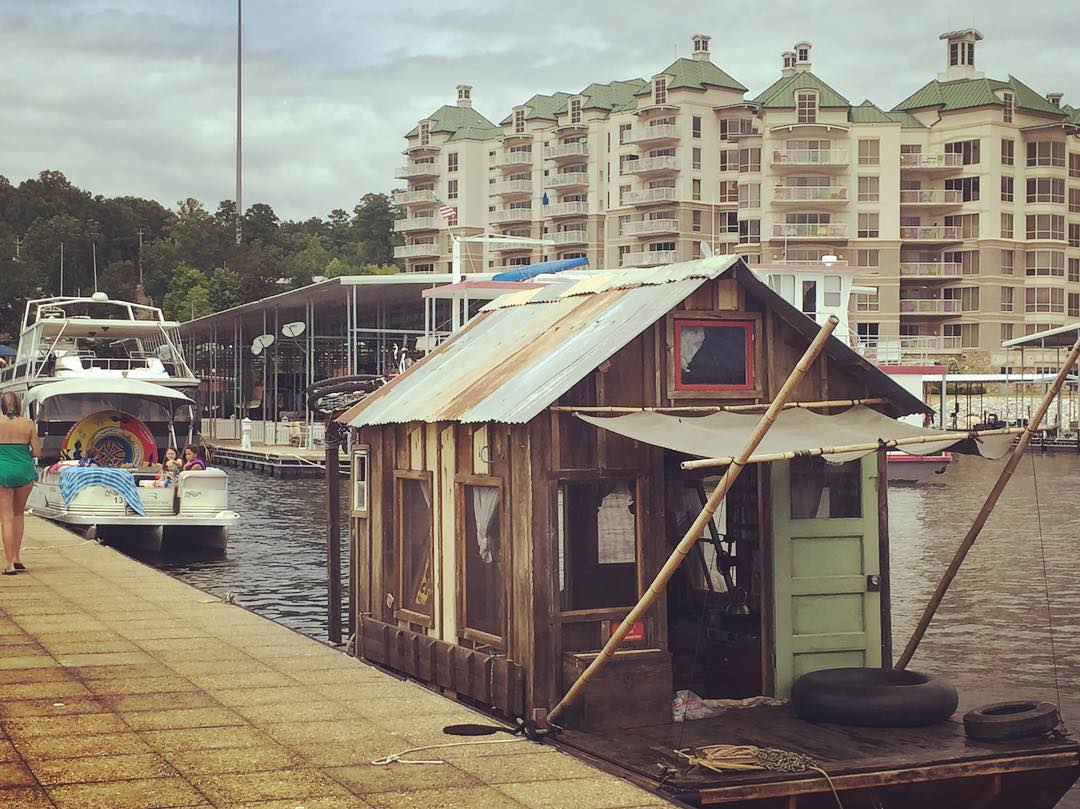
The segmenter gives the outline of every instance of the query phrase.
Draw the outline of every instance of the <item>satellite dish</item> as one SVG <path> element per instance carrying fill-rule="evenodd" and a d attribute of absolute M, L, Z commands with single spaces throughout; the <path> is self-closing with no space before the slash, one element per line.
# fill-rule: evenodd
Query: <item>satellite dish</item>
<path fill-rule="evenodd" d="M 263 352 L 263 348 L 260 344 L 256 342 L 257 343 L 253 343 L 250 350 L 253 356 L 258 356 Z"/>
<path fill-rule="evenodd" d="M 281 328 L 282 333 L 285 337 L 292 338 L 300 337 L 306 330 L 306 324 L 302 321 L 297 321 L 284 324 Z"/>
<path fill-rule="evenodd" d="M 710 258 L 715 254 L 710 244 L 704 241 L 700 241 L 699 244 L 702 256 L 705 258 Z"/>
<path fill-rule="evenodd" d="M 821 257 L 821 262 L 829 268 L 839 260 L 837 256 L 833 255 L 825 255 Z"/>
<path fill-rule="evenodd" d="M 99 302 L 108 301 L 109 299 L 108 294 L 104 292 L 98 291 L 91 294 L 91 300 Z"/>

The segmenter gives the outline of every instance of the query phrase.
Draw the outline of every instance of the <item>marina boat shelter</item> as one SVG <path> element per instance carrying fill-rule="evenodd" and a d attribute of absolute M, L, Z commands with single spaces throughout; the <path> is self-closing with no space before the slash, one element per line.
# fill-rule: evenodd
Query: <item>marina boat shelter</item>
<path fill-rule="evenodd" d="M 352 427 L 351 529 L 357 654 L 468 701 L 541 723 L 626 617 L 695 517 L 723 469 L 687 470 L 685 463 L 701 456 L 732 457 L 818 331 L 818 326 L 767 286 L 737 257 L 720 256 L 666 267 L 584 275 L 528 288 L 493 300 L 460 333 L 339 418 Z M 1009 442 L 973 441 L 895 420 L 929 408 L 839 340 L 830 338 L 792 397 L 807 406 L 784 411 L 665 591 L 568 714 L 560 715 L 561 741 L 655 786 L 662 780 L 692 802 L 727 802 L 731 777 L 662 778 L 664 765 L 679 768 L 671 737 L 673 695 L 685 689 L 707 699 L 786 696 L 798 675 L 823 668 L 891 666 L 885 440 L 907 437 L 922 442 L 908 451 L 954 450 L 998 457 Z M 812 728 L 787 713 L 696 725 L 689 738 L 733 742 L 774 729 L 789 743 L 825 754 Z M 906 745 L 889 767 L 926 765 L 925 741 L 954 766 L 966 753 L 953 729 Z M 831 750 L 852 768 L 885 738 L 867 735 Z M 740 799 L 796 793 L 745 787 Z M 742 774 L 743 787 L 774 776 Z M 825 459 L 801 451 L 832 446 Z M 798 457 L 758 464 L 787 451 Z"/>

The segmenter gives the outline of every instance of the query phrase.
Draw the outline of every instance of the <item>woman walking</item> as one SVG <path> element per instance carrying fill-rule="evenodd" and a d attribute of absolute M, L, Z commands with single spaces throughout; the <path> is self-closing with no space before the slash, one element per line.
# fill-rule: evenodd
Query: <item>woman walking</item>
<path fill-rule="evenodd" d="M 41 445 L 32 421 L 20 415 L 21 401 L 17 394 L 8 392 L 0 395 L 0 530 L 4 547 L 5 561 L 4 575 L 13 575 L 18 571 L 27 570 L 19 559 L 24 527 L 24 511 L 33 483 L 37 476 L 33 458 L 40 456 Z"/>

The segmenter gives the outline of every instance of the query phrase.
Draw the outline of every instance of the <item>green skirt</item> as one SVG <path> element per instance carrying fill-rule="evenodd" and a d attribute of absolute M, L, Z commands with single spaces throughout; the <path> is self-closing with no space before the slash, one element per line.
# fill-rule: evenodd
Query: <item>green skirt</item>
<path fill-rule="evenodd" d="M 28 444 L 0 444 L 0 487 L 11 488 L 17 488 L 33 482 L 37 479 L 37 472 Z"/>

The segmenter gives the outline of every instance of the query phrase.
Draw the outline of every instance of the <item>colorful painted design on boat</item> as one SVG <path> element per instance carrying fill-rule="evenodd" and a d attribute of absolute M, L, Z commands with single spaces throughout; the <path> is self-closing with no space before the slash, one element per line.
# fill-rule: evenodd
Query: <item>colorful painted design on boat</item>
<path fill-rule="evenodd" d="M 97 461 L 99 465 L 111 467 L 133 466 L 139 467 L 157 463 L 157 449 L 152 432 L 142 420 L 117 410 L 103 410 L 86 416 L 74 424 L 65 437 L 60 450 L 60 457 L 64 460 L 80 460 L 88 448 L 93 447 L 98 451 Z"/>

